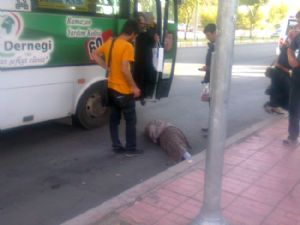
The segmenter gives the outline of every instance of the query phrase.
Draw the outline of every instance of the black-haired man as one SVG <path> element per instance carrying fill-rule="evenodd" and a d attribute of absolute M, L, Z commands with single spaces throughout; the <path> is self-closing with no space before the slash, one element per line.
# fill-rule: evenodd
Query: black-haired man
<path fill-rule="evenodd" d="M 141 153 L 141 150 L 136 148 L 136 119 L 135 98 L 140 96 L 140 90 L 137 86 L 134 80 L 131 72 L 130 65 L 134 60 L 134 49 L 131 43 L 136 37 L 139 32 L 139 24 L 134 20 L 127 20 L 124 25 L 121 33 L 115 40 L 112 48 L 113 39 L 111 39 L 106 42 L 93 53 L 94 59 L 100 66 L 109 71 L 108 78 L 108 92 L 110 100 L 111 113 L 109 125 L 113 151 L 117 153 L 128 153 L 132 154 Z M 126 123 L 126 144 L 124 148 L 119 138 L 119 126 L 122 112 Z M 111 64 L 109 70 L 107 66 L 109 58 L 109 54 L 111 54 Z"/>
<path fill-rule="evenodd" d="M 208 50 L 206 56 L 205 66 L 204 66 L 199 70 L 205 71 L 205 76 L 203 81 L 201 82 L 205 83 L 209 83 L 210 81 L 210 72 L 212 60 L 212 54 L 214 51 L 214 45 L 216 38 L 216 25 L 214 24 L 207 24 L 204 29 L 204 31 L 203 31 L 208 41 L 209 41 L 208 46 Z"/>
<path fill-rule="evenodd" d="M 205 75 L 203 80 L 202 83 L 206 83 L 206 84 L 210 83 L 211 66 L 212 60 L 212 54 L 214 51 L 215 46 L 214 46 L 216 38 L 216 25 L 212 23 L 206 25 L 203 31 L 208 41 L 208 48 L 206 56 L 205 64 L 206 65 L 201 68 L 198 70 L 205 71 Z M 201 129 L 203 130 L 201 131 L 205 132 L 204 137 L 207 137 L 206 131 L 207 133 L 209 128 L 205 127 Z"/>

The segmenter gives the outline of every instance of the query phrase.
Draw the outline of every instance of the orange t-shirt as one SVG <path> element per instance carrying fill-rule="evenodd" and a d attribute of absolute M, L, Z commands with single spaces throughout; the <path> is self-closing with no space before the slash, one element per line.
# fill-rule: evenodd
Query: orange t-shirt
<path fill-rule="evenodd" d="M 122 62 L 124 61 L 133 62 L 134 60 L 134 49 L 131 43 L 123 39 L 117 38 L 114 43 L 114 45 L 112 51 L 111 59 L 110 72 L 108 76 L 108 87 L 120 93 L 125 94 L 130 94 L 132 93 L 132 89 L 129 85 L 121 69 L 122 69 Z M 108 62 L 108 58 L 110 47 L 111 47 L 112 39 L 106 41 L 103 45 L 98 48 L 98 50 L 101 54 L 105 56 L 106 62 L 107 64 Z"/>

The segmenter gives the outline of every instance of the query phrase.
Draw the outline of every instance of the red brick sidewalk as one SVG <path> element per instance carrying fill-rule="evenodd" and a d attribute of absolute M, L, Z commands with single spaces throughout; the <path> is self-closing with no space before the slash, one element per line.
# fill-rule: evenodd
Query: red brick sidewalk
<path fill-rule="evenodd" d="M 286 137 L 287 133 L 287 119 L 282 119 L 256 132 L 244 139 L 228 147 L 225 154 L 222 194 L 222 207 L 224 216 L 231 225 L 300 225 L 300 147 L 291 148 L 282 145 L 282 139 Z M 155 188 L 140 194 L 133 202 L 124 205 L 111 213 L 107 220 L 98 221 L 95 225 L 124 225 L 188 225 L 196 217 L 202 204 L 203 187 L 204 179 L 204 158 L 202 162 L 198 163 L 176 175 L 172 179 L 159 183 Z"/>

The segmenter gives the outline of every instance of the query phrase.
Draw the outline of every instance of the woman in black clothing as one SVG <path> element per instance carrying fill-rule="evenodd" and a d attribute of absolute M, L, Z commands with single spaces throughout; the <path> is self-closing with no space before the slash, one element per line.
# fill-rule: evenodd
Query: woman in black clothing
<path fill-rule="evenodd" d="M 284 113 L 282 109 L 287 110 L 288 110 L 289 99 L 290 89 L 290 70 L 291 68 L 288 62 L 287 53 L 288 43 L 290 42 L 286 41 L 286 43 L 282 46 L 278 60 L 274 67 L 271 71 L 269 75 L 271 80 L 271 84 L 269 89 L 268 90 L 268 94 L 270 95 L 270 99 L 264 106 L 266 112 L 271 113 L 283 114 Z"/>
<path fill-rule="evenodd" d="M 135 51 L 134 74 L 134 78 L 137 84 L 141 91 L 141 97 L 140 95 L 141 104 L 144 105 L 145 103 L 144 99 L 148 97 L 152 97 L 154 92 L 156 82 L 156 78 L 157 74 L 153 65 L 153 55 L 152 50 L 155 46 L 156 42 L 156 34 L 151 30 L 147 28 L 148 24 L 146 18 L 143 14 L 139 14 L 138 18 L 138 22 L 140 27 L 140 32 L 136 39 L 135 44 Z"/>

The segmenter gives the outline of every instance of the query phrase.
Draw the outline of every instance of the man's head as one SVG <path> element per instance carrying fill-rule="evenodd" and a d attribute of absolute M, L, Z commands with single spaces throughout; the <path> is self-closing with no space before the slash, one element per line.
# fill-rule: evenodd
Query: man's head
<path fill-rule="evenodd" d="M 210 42 L 214 42 L 216 39 L 216 25 L 211 23 L 212 24 L 207 24 L 204 29 L 204 31 L 203 31 L 206 36 L 206 37 Z"/>
<path fill-rule="evenodd" d="M 139 26 L 136 20 L 135 20 L 130 19 L 126 21 L 122 29 L 121 33 L 124 35 L 128 36 L 128 40 L 131 41 L 133 41 L 135 39 L 139 32 Z"/>

